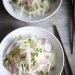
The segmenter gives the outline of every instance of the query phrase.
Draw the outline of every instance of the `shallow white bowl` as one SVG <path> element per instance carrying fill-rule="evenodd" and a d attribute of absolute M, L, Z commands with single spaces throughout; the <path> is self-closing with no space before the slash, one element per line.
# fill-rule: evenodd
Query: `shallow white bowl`
<path fill-rule="evenodd" d="M 24 35 L 31 35 L 29 34 L 37 36 L 41 38 L 43 38 L 43 37 L 49 40 L 49 41 L 52 45 L 54 51 L 55 49 L 56 55 L 56 69 L 53 74 L 54 75 L 61 75 L 63 69 L 64 63 L 64 55 L 62 47 L 58 40 L 53 34 L 46 30 L 42 28 L 30 26 L 29 27 L 25 27 L 19 28 L 13 31 L 6 36 L 2 41 L 0 45 L 0 75 L 11 75 L 6 69 L 3 64 L 3 56 L 5 52 L 11 44 L 13 41 L 13 39 L 14 41 L 17 36 L 18 38 L 18 36 L 23 34 Z"/>
<path fill-rule="evenodd" d="M 27 22 L 37 22 L 45 20 L 49 18 L 55 14 L 58 10 L 61 5 L 62 1 L 63 0 L 57 0 L 53 5 L 50 11 L 43 16 L 37 17 L 32 17 L 32 19 L 28 18 L 30 17 L 23 16 L 21 17 L 19 13 L 20 12 L 13 11 L 15 10 L 9 2 L 12 0 L 3 0 L 3 4 L 8 13 L 15 18 L 22 21 Z"/>

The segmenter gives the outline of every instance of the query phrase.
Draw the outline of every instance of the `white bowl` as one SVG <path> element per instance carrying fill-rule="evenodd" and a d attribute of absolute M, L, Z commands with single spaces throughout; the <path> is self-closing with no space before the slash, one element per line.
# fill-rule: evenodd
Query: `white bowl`
<path fill-rule="evenodd" d="M 56 55 L 56 69 L 53 74 L 54 75 L 61 75 L 63 69 L 64 63 L 64 55 L 62 47 L 59 41 L 58 40 L 53 34 L 46 30 L 42 28 L 30 26 L 29 27 L 25 27 L 19 28 L 13 31 L 6 36 L 2 41 L 0 45 L 0 75 L 11 75 L 6 69 L 5 67 L 4 69 L 3 60 L 3 56 L 5 52 L 9 46 L 9 44 L 10 46 L 13 41 L 13 39 L 14 41 L 17 36 L 18 38 L 18 36 L 23 34 L 24 35 L 31 35 L 29 34 L 37 36 L 42 38 L 43 37 L 47 39 L 51 42 L 53 49 L 54 51 L 55 49 Z"/>
<path fill-rule="evenodd" d="M 15 10 L 9 2 L 12 0 L 3 0 L 3 4 L 8 13 L 15 18 L 22 21 L 27 22 L 37 22 L 45 20 L 49 18 L 55 14 L 58 10 L 61 5 L 62 1 L 63 0 L 57 0 L 53 5 L 50 11 L 43 16 L 37 17 L 32 17 L 32 19 L 28 18 L 30 17 L 23 16 L 21 17 L 19 13 L 20 12 L 13 11 Z"/>

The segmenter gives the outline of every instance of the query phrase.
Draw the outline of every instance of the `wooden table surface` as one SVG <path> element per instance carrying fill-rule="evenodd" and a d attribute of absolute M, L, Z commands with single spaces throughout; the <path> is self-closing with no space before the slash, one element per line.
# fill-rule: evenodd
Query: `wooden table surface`
<path fill-rule="evenodd" d="M 61 38 L 66 51 L 66 53 L 68 57 L 68 59 L 70 63 L 73 73 L 75 75 L 75 50 L 71 56 L 70 51 L 70 39 L 69 37 L 70 35 L 69 36 L 70 32 L 69 28 L 71 24 L 71 20 L 70 22 L 71 18 L 71 10 L 70 12 L 71 9 L 70 4 L 68 0 L 63 0 L 63 2 L 58 12 L 53 16 L 49 19 L 45 21 L 37 23 L 25 23 L 15 19 L 7 13 L 2 3 L 2 0 L 0 0 L 0 41 L 10 32 L 15 29 L 20 27 L 27 26 L 31 26 L 32 25 L 41 27 L 46 29 L 53 33 L 52 23 L 53 25 L 54 23 L 57 27 Z M 74 50 L 75 48 L 75 36 L 74 38 Z"/>

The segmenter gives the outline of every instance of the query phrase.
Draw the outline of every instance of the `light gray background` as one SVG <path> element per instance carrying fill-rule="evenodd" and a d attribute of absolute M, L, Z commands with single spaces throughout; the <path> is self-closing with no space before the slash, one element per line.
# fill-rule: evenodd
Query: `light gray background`
<path fill-rule="evenodd" d="M 72 70 L 74 75 L 75 75 L 75 36 L 74 39 L 74 52 L 72 56 L 70 53 L 70 45 L 69 38 L 70 40 L 69 36 L 70 32 L 69 28 L 71 25 L 71 19 L 70 21 L 71 17 L 71 8 L 69 3 L 68 0 L 63 0 L 63 2 L 58 12 L 53 16 L 49 19 L 45 21 L 37 23 L 25 23 L 15 19 L 8 14 L 4 8 L 1 0 L 0 1 L 0 41 L 11 31 L 15 29 L 20 27 L 32 25 L 42 27 L 52 32 L 53 34 L 52 24 L 55 24 L 57 27 L 62 40 L 66 51 L 66 53 L 68 57 Z"/>

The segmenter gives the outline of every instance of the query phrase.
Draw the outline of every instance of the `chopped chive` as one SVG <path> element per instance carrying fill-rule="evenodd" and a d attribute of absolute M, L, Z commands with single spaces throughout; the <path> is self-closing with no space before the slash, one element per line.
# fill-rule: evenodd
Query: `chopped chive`
<path fill-rule="evenodd" d="M 40 52 L 42 52 L 42 48 L 40 48 Z"/>
<path fill-rule="evenodd" d="M 35 55 L 38 57 L 38 53 L 36 51 Z"/>
<path fill-rule="evenodd" d="M 40 7 L 43 8 L 44 6 L 44 4 L 42 3 L 40 3 Z"/>
<path fill-rule="evenodd" d="M 40 70 L 39 75 L 45 75 L 43 71 L 41 71 Z"/>
<path fill-rule="evenodd" d="M 36 56 L 35 55 L 35 53 L 31 53 L 32 57 Z"/>

